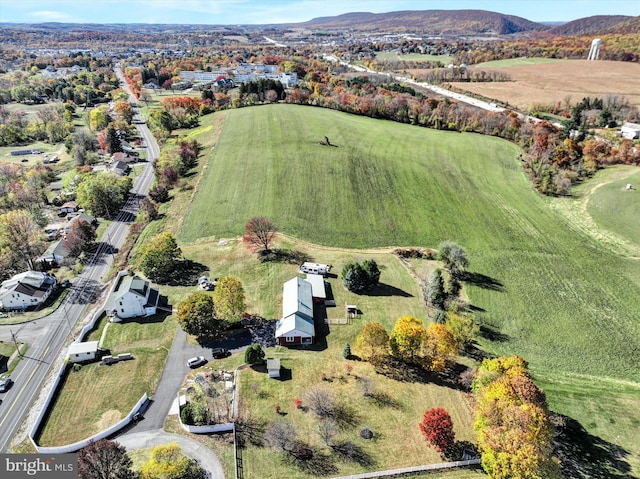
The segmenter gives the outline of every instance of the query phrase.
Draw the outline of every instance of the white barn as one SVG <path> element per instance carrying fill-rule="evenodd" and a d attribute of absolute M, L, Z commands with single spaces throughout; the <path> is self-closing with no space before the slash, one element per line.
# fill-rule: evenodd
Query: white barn
<path fill-rule="evenodd" d="M 127 271 L 121 271 L 115 281 L 112 289 L 105 305 L 105 310 L 113 322 L 118 322 L 122 319 L 143 316 L 149 316 L 155 314 L 159 300 L 159 291 L 151 287 L 149 282 L 137 276 L 129 276 Z"/>

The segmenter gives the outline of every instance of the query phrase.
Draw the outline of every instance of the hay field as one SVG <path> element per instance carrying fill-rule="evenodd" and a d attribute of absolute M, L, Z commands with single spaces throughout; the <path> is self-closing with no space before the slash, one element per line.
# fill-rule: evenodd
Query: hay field
<path fill-rule="evenodd" d="M 556 62 L 486 69 L 504 72 L 511 76 L 513 82 L 476 83 L 452 82 L 452 86 L 526 110 L 533 104 L 552 104 L 570 97 L 573 105 L 588 96 L 604 98 L 608 95 L 624 96 L 633 105 L 640 108 L 640 64 L 624 62 L 606 61 L 568 60 Z"/>

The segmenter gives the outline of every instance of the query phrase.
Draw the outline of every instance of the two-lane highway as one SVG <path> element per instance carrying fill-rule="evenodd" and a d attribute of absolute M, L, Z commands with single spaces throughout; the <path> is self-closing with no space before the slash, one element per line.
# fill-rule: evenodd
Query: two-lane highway
<path fill-rule="evenodd" d="M 145 124 L 137 124 L 137 128 L 146 145 L 147 161 L 141 173 L 135 180 L 133 188 L 126 204 L 105 232 L 98 249 L 79 277 L 74 282 L 72 289 L 57 310 L 47 317 L 22 325 L 0 326 L 0 340 L 12 341 L 12 331 L 19 342 L 29 343 L 28 351 L 12 373 L 13 387 L 7 392 L 0 395 L 0 452 L 6 452 L 12 438 L 26 419 L 31 408 L 35 406 L 42 407 L 35 400 L 46 395 L 49 391 L 51 382 L 46 379 L 60 367 L 66 348 L 72 339 L 70 334 L 79 320 L 87 318 L 92 307 L 99 301 L 98 296 L 104 292 L 103 278 L 113 263 L 113 250 L 122 246 L 128 233 L 129 225 L 137 214 L 140 202 L 154 181 L 153 162 L 159 155 L 159 146 Z M 121 71 L 116 66 L 115 71 L 119 78 L 123 80 Z M 134 98 L 130 96 L 132 103 Z"/>

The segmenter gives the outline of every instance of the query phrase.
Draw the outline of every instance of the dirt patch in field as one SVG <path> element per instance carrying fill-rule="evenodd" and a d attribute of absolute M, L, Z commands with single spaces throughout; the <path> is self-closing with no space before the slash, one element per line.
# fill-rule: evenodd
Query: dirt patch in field
<path fill-rule="evenodd" d="M 624 96 L 633 106 L 640 107 L 640 64 L 626 62 L 604 61 L 568 60 L 567 61 L 543 64 L 496 68 L 487 68 L 486 70 L 505 72 L 514 80 L 510 82 L 480 83 L 464 83 L 454 82 L 452 85 L 464 90 L 526 109 L 533 104 L 552 104 L 570 97 L 573 105 L 588 96 L 604 98 L 608 95 Z"/>
<path fill-rule="evenodd" d="M 122 419 L 122 415 L 120 411 L 116 410 L 110 410 L 104 412 L 99 420 L 96 422 L 95 427 L 96 432 L 102 431 L 116 424 Z"/>

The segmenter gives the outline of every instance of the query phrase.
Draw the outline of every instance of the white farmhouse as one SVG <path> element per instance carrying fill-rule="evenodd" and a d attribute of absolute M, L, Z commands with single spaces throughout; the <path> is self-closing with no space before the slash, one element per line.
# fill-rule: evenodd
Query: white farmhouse
<path fill-rule="evenodd" d="M 111 321 L 118 322 L 122 319 L 143 316 L 149 316 L 155 314 L 159 300 L 159 291 L 151 287 L 149 282 L 137 276 L 129 276 L 127 271 L 121 271 L 115 281 L 106 303 L 105 308 L 106 313 L 112 318 Z"/>
<path fill-rule="evenodd" d="M 315 339 L 315 328 L 313 316 L 313 310 L 312 287 L 309 282 L 299 277 L 296 277 L 284 283 L 283 287 L 282 318 L 276 322 L 276 327 L 275 336 L 277 344 L 286 346 L 314 344 Z"/>
<path fill-rule="evenodd" d="M 0 308 L 6 311 L 13 310 L 22 310 L 43 304 L 55 288 L 57 283 L 55 277 L 44 272 L 31 271 L 27 271 L 14 276 L 0 284 Z"/>

